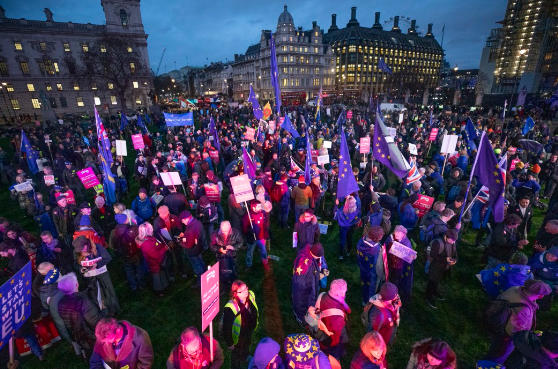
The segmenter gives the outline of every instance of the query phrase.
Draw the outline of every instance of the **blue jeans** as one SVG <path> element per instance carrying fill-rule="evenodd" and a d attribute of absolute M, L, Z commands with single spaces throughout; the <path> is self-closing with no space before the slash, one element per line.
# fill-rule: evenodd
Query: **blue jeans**
<path fill-rule="evenodd" d="M 294 207 L 295 217 L 295 223 L 297 222 L 300 216 L 305 210 L 309 208 L 309 205 L 296 205 L 296 203 Z"/>
<path fill-rule="evenodd" d="M 279 221 L 281 226 L 286 227 L 287 225 L 288 216 L 290 211 L 290 204 L 288 203 L 285 205 L 281 205 L 279 209 Z"/>
<path fill-rule="evenodd" d="M 218 215 L 218 224 L 220 224 L 224 221 L 225 217 L 223 208 L 221 204 L 222 203 L 217 202 L 215 203 L 214 203 L 216 207 Z M 212 235 L 206 235 L 209 237 Z"/>
<path fill-rule="evenodd" d="M 190 263 L 197 278 L 197 284 L 200 285 L 201 281 L 201 276 L 204 272 L 206 268 L 204 263 L 201 257 L 201 255 L 196 255 L 198 256 L 187 256 L 188 259 Z"/>
<path fill-rule="evenodd" d="M 33 354 L 39 358 L 43 357 L 43 351 L 34 333 L 32 333 L 28 335 L 23 337 L 28 343 L 31 350 Z"/>
<path fill-rule="evenodd" d="M 134 262 L 124 262 L 125 271 L 127 280 L 132 290 L 133 291 L 137 290 L 140 286 L 142 289 L 145 285 L 145 273 L 143 268 L 142 259 Z"/>
<path fill-rule="evenodd" d="M 352 248 L 352 238 L 355 227 L 356 226 L 352 225 L 350 226 L 340 226 L 339 229 L 340 244 L 339 249 L 339 255 L 344 255 L 345 251 L 350 252 Z"/>
<path fill-rule="evenodd" d="M 267 254 L 266 245 L 265 247 L 266 240 L 258 240 L 254 243 L 248 245 L 246 257 L 246 265 L 249 267 L 253 266 L 252 265 L 254 249 L 255 249 L 256 245 L 259 247 L 260 252 L 262 261 L 267 259 Z"/>

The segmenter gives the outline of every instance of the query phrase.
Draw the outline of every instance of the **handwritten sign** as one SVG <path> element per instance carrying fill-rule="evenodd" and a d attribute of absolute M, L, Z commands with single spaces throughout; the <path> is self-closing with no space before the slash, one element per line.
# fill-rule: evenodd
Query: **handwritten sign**
<path fill-rule="evenodd" d="M 394 241 L 391 246 L 389 252 L 391 254 L 401 259 L 410 264 L 416 258 L 417 252 L 410 248 L 398 242 Z"/>
<path fill-rule="evenodd" d="M 211 183 L 207 183 L 209 184 L 204 184 L 205 192 L 205 193 L 208 198 L 210 202 L 220 202 L 221 200 L 220 193 L 218 185 Z"/>
<path fill-rule="evenodd" d="M 86 189 L 88 189 L 94 187 L 100 184 L 100 183 L 97 177 L 92 168 L 89 167 L 77 172 L 77 174 Z"/>
<path fill-rule="evenodd" d="M 54 185 L 55 184 L 55 180 L 54 175 L 45 175 L 44 177 L 44 181 L 46 186 Z"/>
<path fill-rule="evenodd" d="M 23 268 L 14 275 L 0 287 L 0 299 L 2 308 L 0 318 L 1 323 L 0 330 L 1 334 L 0 347 L 6 347 L 9 341 L 21 327 L 31 314 L 31 292 L 32 270 L 31 262 L 28 262 Z"/>
<path fill-rule="evenodd" d="M 348 112 L 347 110 L 346 117 L 346 118 L 350 120 L 350 118 L 351 120 L 353 116 L 353 112 L 349 110 Z"/>
<path fill-rule="evenodd" d="M 433 204 L 435 198 L 427 196 L 418 194 L 418 200 L 412 205 L 413 207 L 414 208 L 419 210 L 418 217 L 422 217 L 427 213 L 429 212 Z"/>
<path fill-rule="evenodd" d="M 429 138 L 429 141 L 435 141 L 438 133 L 438 128 L 433 128 L 431 131 Z"/>
<path fill-rule="evenodd" d="M 201 276 L 201 305 L 202 331 L 204 331 L 211 323 L 219 311 L 219 260 L 218 262 L 211 267 Z"/>
<path fill-rule="evenodd" d="M 366 154 L 370 153 L 370 137 L 363 137 L 361 138 L 360 139 L 360 153 L 362 154 Z"/>
<path fill-rule="evenodd" d="M 240 204 L 240 203 L 244 202 L 249 201 L 255 198 L 253 192 L 251 183 L 249 178 L 247 174 L 236 176 L 230 178 L 231 184 L 235 198 L 236 202 Z"/>
<path fill-rule="evenodd" d="M 246 128 L 245 139 L 253 142 L 255 134 L 255 129 L 253 128 L 248 127 Z"/>
<path fill-rule="evenodd" d="M 134 149 L 139 150 L 144 148 L 145 147 L 142 135 L 140 134 L 136 134 L 131 136 Z"/>
<path fill-rule="evenodd" d="M 32 191 L 33 189 L 32 184 L 29 182 L 24 182 L 14 186 L 14 189 L 18 192 L 25 192 Z"/>
<path fill-rule="evenodd" d="M 330 162 L 329 157 L 329 155 L 320 155 L 322 156 L 318 156 L 317 161 L 318 165 L 327 164 Z"/>

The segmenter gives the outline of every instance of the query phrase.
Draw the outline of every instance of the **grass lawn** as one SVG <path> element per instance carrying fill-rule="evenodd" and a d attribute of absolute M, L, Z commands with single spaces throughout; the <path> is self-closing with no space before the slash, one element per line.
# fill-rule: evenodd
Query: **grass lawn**
<path fill-rule="evenodd" d="M 428 307 L 424 299 L 426 280 L 424 273 L 424 250 L 419 246 L 419 257 L 414 267 L 413 305 L 404 309 L 395 343 L 388 355 L 389 368 L 404 368 L 410 355 L 412 343 L 428 337 L 436 337 L 446 340 L 456 352 L 460 368 L 471 367 L 488 349 L 488 339 L 482 325 L 482 314 L 487 303 L 487 299 L 475 275 L 483 268 L 480 251 L 474 247 L 475 231 L 467 230 L 459 250 L 459 262 L 452 270 L 451 280 L 444 280 L 441 285 L 447 300 L 439 303 L 437 311 Z M 191 271 L 187 280 L 177 279 L 163 298 L 157 298 L 148 290 L 138 293 L 131 293 L 127 285 L 122 261 L 115 259 L 108 266 L 122 309 L 116 316 L 143 327 L 149 334 L 155 350 L 155 368 L 164 368 L 167 357 L 184 327 L 201 325 L 200 313 L 201 307 L 199 291 L 191 290 L 190 286 L 196 282 Z M 295 252 L 292 248 L 292 232 L 277 227 L 273 217 L 271 229 L 273 234 L 271 245 L 271 254 L 281 257 L 279 261 L 271 261 L 272 273 L 265 276 L 256 250 L 254 266 L 248 274 L 244 272 L 245 252 L 241 251 L 238 257 L 240 279 L 244 280 L 255 293 L 261 315 L 259 327 L 254 337 L 252 351 L 261 337 L 270 336 L 282 344 L 286 334 L 302 332 L 292 313 L 291 294 L 291 277 Z M 338 226 L 331 225 L 327 234 L 321 237 L 330 271 L 329 281 L 343 277 L 348 283 L 347 301 L 353 311 L 349 318 L 348 329 L 350 340 L 342 367 L 347 368 L 365 332 L 360 320 L 362 309 L 360 301 L 360 281 L 355 252 L 343 262 L 337 261 L 338 239 Z M 89 365 L 76 357 L 70 345 L 65 342 L 60 342 L 46 350 L 46 360 L 40 363 L 35 356 L 23 357 L 21 362 L 25 368 L 85 368 Z M 15 201 L 10 200 L 8 191 L 4 188 L 0 193 L 0 215 L 22 224 L 29 230 L 38 233 L 38 226 L 23 216 Z M 556 316 L 558 309 L 554 305 L 552 311 L 537 314 L 538 329 L 543 330 L 552 328 L 551 318 Z M 534 210 L 533 230 L 538 230 L 544 215 L 539 209 Z M 215 263 L 215 257 L 207 251 L 204 257 L 207 265 Z M 214 325 L 216 337 L 227 352 L 225 344 L 218 334 L 217 320 Z M 131 194 L 137 194 L 138 184 L 132 182 Z M 354 236 L 354 245 L 363 231 L 357 229 Z M 326 206 L 333 206 L 333 201 L 329 193 Z M 135 196 L 130 195 L 125 203 L 129 206 Z M 225 368 L 229 367 L 229 356 L 226 352 Z M 227 215 L 226 196 L 225 192 L 223 206 Z M 133 158 L 128 155 L 128 165 L 133 165 Z M 227 301 L 221 299 L 221 309 Z M 526 253 L 532 254 L 528 245 Z M 0 146 L 8 146 L 0 140 Z"/>

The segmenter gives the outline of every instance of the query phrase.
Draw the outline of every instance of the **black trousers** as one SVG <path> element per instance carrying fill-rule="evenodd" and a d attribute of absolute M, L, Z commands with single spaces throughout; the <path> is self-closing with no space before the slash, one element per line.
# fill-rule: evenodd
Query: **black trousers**
<path fill-rule="evenodd" d="M 428 279 L 425 292 L 427 301 L 428 300 L 432 300 L 433 297 L 437 296 L 441 296 L 438 290 L 438 288 L 439 282 Z"/>
<path fill-rule="evenodd" d="M 239 369 L 242 367 L 247 367 L 246 360 L 249 354 L 249 348 L 251 344 L 251 334 L 250 337 L 239 337 L 239 340 L 231 352 L 231 369 Z"/>

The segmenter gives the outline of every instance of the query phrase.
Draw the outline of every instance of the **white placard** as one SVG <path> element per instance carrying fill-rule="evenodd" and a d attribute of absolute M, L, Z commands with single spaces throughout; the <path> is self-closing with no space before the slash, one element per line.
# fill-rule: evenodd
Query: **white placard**
<path fill-rule="evenodd" d="M 397 132 L 396 128 L 394 128 L 388 127 L 389 133 L 391 137 L 395 137 L 396 136 Z"/>
<path fill-rule="evenodd" d="M 17 192 L 23 192 L 32 191 L 33 189 L 32 184 L 29 182 L 24 182 L 20 184 L 16 184 L 14 187 Z"/>
<path fill-rule="evenodd" d="M 293 236 L 292 245 L 293 248 L 297 248 L 298 244 L 298 239 L 297 232 L 293 232 Z"/>
<path fill-rule="evenodd" d="M 127 150 L 126 141 L 124 140 L 116 140 L 116 150 L 117 156 L 127 156 Z"/>
<path fill-rule="evenodd" d="M 161 179 L 162 179 L 165 186 L 178 186 L 182 185 L 182 180 L 181 182 L 180 176 L 178 172 L 160 172 Z"/>
<path fill-rule="evenodd" d="M 385 141 L 388 143 L 392 143 L 394 142 L 394 138 L 391 136 L 384 136 Z"/>
<path fill-rule="evenodd" d="M 440 152 L 443 154 L 446 154 L 451 153 L 456 151 L 456 146 L 458 139 L 459 135 L 444 135 L 443 140 Z"/>
<path fill-rule="evenodd" d="M 322 156 L 318 156 L 317 161 L 318 165 L 327 164 L 330 162 L 329 157 L 329 155 L 320 155 Z"/>
<path fill-rule="evenodd" d="M 332 142 L 330 141 L 323 141 L 322 146 L 323 147 L 327 149 L 330 149 L 332 146 Z"/>
<path fill-rule="evenodd" d="M 417 252 L 410 248 L 398 242 L 394 241 L 390 248 L 390 249 L 389 253 L 394 255 L 399 258 L 410 264 L 416 258 Z"/>
<path fill-rule="evenodd" d="M 404 114 L 402 113 L 400 113 L 399 116 L 399 123 L 401 124 L 403 121 Z"/>
<path fill-rule="evenodd" d="M 328 226 L 329 225 L 318 223 L 320 232 L 320 234 L 327 234 Z"/>
<path fill-rule="evenodd" d="M 50 186 L 55 184 L 55 180 L 54 175 L 45 175 L 44 178 L 45 185 Z"/>
<path fill-rule="evenodd" d="M 418 155 L 418 153 L 416 145 L 414 144 L 409 143 L 408 145 L 410 154 L 413 155 Z"/>
<path fill-rule="evenodd" d="M 326 108 L 326 113 L 329 117 L 331 115 L 331 111 L 330 108 Z"/>

